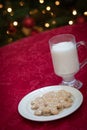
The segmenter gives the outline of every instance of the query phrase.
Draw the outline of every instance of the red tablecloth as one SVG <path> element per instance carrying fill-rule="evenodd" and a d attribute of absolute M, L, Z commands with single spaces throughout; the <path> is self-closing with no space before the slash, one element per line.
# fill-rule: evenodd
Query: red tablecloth
<path fill-rule="evenodd" d="M 50 53 L 48 41 L 51 37 L 57 34 L 70 33 L 75 35 L 76 39 L 76 41 L 86 41 L 87 43 L 87 23 L 84 24 L 76 25 L 62 27 L 58 28 L 38 34 L 35 36 L 25 38 L 8 45 L 0 48 L 0 130 L 49 130 L 47 129 L 54 130 L 86 130 L 87 128 L 87 65 L 79 71 L 75 78 L 77 78 L 83 82 L 83 87 L 79 90 L 82 92 L 84 99 L 83 103 L 79 109 L 77 111 L 70 115 L 64 118 L 57 120 L 49 122 L 37 122 L 25 119 L 19 115 L 18 110 L 18 105 L 23 96 L 24 96 L 30 92 L 38 88 L 41 88 L 46 86 L 55 85 L 59 84 L 61 82 L 61 78 L 55 75 L 53 69 Z M 81 61 L 87 57 L 87 53 L 85 48 L 83 46 L 79 48 L 80 61 Z"/>

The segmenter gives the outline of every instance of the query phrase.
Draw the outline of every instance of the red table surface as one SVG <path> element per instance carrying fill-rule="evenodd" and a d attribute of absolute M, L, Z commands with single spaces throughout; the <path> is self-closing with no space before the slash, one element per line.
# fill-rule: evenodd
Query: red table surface
<path fill-rule="evenodd" d="M 52 30 L 43 32 L 44 33 L 36 34 L 35 36 L 27 37 L 13 43 L 0 48 L 0 130 L 50 130 L 81 130 L 86 130 L 87 128 L 87 65 L 79 71 L 77 75 L 75 77 L 83 82 L 83 87 L 79 90 L 82 92 L 84 100 L 81 106 L 77 111 L 70 115 L 64 118 L 53 121 L 45 122 L 37 122 L 29 120 L 26 119 L 20 116 L 18 112 L 18 105 L 21 99 L 27 94 L 32 91 L 46 86 L 55 85 L 59 84 L 61 82 L 61 78 L 55 75 L 54 73 L 48 42 L 51 37 L 57 34 L 61 34 L 68 33 L 75 35 L 77 43 L 79 41 L 83 41 L 87 42 L 87 23 L 83 23 L 85 24 L 81 24 L 69 26 L 60 27 Z M 80 60 L 81 61 L 87 57 L 87 53 L 86 49 L 82 46 L 81 46 L 78 51 Z"/>

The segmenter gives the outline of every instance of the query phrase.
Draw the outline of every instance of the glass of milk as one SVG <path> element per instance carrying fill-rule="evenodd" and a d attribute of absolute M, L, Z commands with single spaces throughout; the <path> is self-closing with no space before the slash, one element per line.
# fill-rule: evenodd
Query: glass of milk
<path fill-rule="evenodd" d="M 80 44 L 80 42 L 78 43 L 76 43 L 75 36 L 71 34 L 59 34 L 61 35 L 57 35 L 53 37 L 49 40 L 50 48 L 50 50 L 52 58 L 53 65 L 55 74 L 63 78 L 63 80 L 61 84 L 66 85 L 72 86 L 77 88 L 77 89 L 81 88 L 82 84 L 80 81 L 75 79 L 74 75 L 79 71 L 80 67 L 79 58 L 78 60 L 77 46 L 81 45 Z M 86 63 L 87 65 L 87 58 L 84 63 L 82 65 L 83 67 Z"/>

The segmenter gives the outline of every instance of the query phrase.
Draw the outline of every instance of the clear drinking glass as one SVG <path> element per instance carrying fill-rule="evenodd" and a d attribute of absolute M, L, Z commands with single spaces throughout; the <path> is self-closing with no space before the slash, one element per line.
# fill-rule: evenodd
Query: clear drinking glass
<path fill-rule="evenodd" d="M 66 85 L 72 86 L 78 89 L 82 87 L 82 82 L 78 81 L 80 80 L 75 79 L 75 75 L 79 70 L 82 67 L 86 64 L 87 64 L 87 59 L 84 59 L 86 60 L 82 62 L 84 63 L 79 63 L 77 48 L 82 44 L 84 44 L 84 42 L 80 42 L 76 43 L 75 36 L 71 34 L 59 34 L 61 35 L 57 35 L 53 37 L 49 40 L 50 50 L 52 58 L 53 65 L 54 69 L 56 75 L 60 76 L 63 79 L 61 84 Z"/>

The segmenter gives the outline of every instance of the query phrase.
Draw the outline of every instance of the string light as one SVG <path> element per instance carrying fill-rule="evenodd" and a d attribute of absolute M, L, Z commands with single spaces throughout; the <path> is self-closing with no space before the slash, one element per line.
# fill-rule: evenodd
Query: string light
<path fill-rule="evenodd" d="M 49 23 L 45 23 L 45 27 L 48 28 L 50 27 L 50 24 Z"/>
<path fill-rule="evenodd" d="M 30 15 L 34 15 L 38 13 L 38 10 L 36 9 L 34 9 L 30 11 L 29 12 Z"/>
<path fill-rule="evenodd" d="M 2 6 L 4 5 L 0 4 L 0 9 L 4 7 Z"/>
<path fill-rule="evenodd" d="M 52 24 L 55 25 L 56 23 L 55 19 L 54 21 L 53 19 Z"/>
<path fill-rule="evenodd" d="M 49 7 L 48 5 L 46 8 L 47 11 L 50 11 L 51 9 L 50 5 Z"/>
<path fill-rule="evenodd" d="M 17 20 L 16 22 L 15 20 L 13 23 L 14 26 L 17 26 L 18 24 Z"/>
<path fill-rule="evenodd" d="M 55 15 L 53 14 L 55 13 L 51 12 L 51 16 Z"/>
<path fill-rule="evenodd" d="M 10 12 L 8 13 L 12 12 L 12 8 L 10 6 L 8 9 L 7 7 L 7 12 Z"/>
<path fill-rule="evenodd" d="M 74 23 L 73 20 L 71 20 L 67 23 L 70 25 L 72 25 Z"/>
<path fill-rule="evenodd" d="M 8 34 L 10 34 L 8 30 L 5 32 Z"/>
<path fill-rule="evenodd" d="M 42 4 L 44 3 L 44 0 L 39 0 L 39 3 Z"/>
<path fill-rule="evenodd" d="M 87 16 L 87 11 L 86 12 L 85 10 L 84 15 Z"/>
<path fill-rule="evenodd" d="M 42 13 L 45 14 L 46 14 L 46 10 L 42 10 Z"/>
<path fill-rule="evenodd" d="M 19 4 L 20 6 L 24 6 L 24 2 L 22 1 L 20 1 Z"/>
<path fill-rule="evenodd" d="M 55 1 L 55 5 L 58 5 L 56 6 L 60 5 L 60 2 L 59 1 Z"/>
<path fill-rule="evenodd" d="M 77 11 L 74 9 L 72 12 L 73 15 L 77 15 Z"/>

